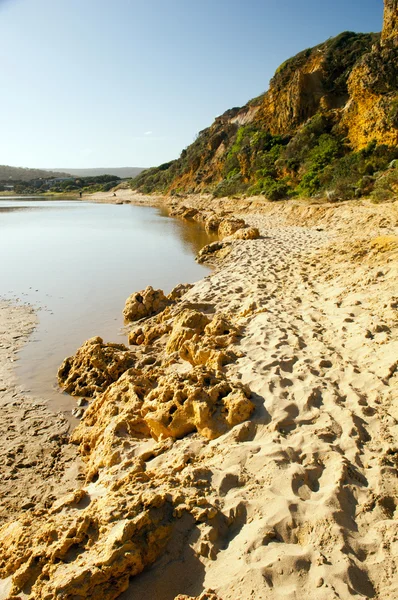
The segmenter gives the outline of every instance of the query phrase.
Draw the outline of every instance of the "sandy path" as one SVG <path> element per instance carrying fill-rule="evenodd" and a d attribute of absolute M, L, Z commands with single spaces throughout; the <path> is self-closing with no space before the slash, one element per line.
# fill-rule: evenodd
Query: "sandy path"
<path fill-rule="evenodd" d="M 51 506 L 55 493 L 75 489 L 79 465 L 74 447 L 67 444 L 69 424 L 61 413 L 57 415 L 48 410 L 43 400 L 31 398 L 18 384 L 12 366 L 18 358 L 18 352 L 36 325 L 36 315 L 31 307 L 23 305 L 16 306 L 4 301 L 0 301 L 0 408 L 1 412 L 0 427 L 0 524 L 12 519 L 22 510 L 26 511 L 34 507 Z"/>

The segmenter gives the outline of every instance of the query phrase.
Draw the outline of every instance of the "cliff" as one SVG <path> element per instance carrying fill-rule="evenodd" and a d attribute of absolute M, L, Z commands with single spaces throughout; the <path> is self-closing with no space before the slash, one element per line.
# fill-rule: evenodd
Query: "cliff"
<path fill-rule="evenodd" d="M 398 56 L 397 0 L 385 0 L 383 34 L 360 34 L 346 32 L 315 47 L 304 51 L 280 65 L 271 81 L 268 91 L 239 108 L 232 108 L 216 119 L 212 125 L 199 133 L 195 142 L 183 151 L 179 159 L 144 172 L 132 182 L 135 188 L 146 193 L 154 191 L 171 194 L 209 192 L 219 197 L 238 193 L 263 194 L 272 200 L 295 195 L 313 195 L 319 192 L 338 189 L 338 195 L 344 197 L 360 196 L 374 190 L 364 178 L 386 168 L 397 156 L 398 130 L 398 77 L 396 67 Z"/>

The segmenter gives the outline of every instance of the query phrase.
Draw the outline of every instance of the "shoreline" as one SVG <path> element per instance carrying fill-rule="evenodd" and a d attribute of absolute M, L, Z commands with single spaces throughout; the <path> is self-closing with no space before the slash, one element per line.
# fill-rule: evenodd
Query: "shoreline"
<path fill-rule="evenodd" d="M 17 355 L 36 327 L 37 321 L 35 310 L 31 306 L 0 299 L 0 407 L 1 411 L 0 428 L 0 467 L 2 475 L 0 479 L 0 526 L 35 506 L 38 509 L 51 506 L 56 494 L 72 490 L 76 487 L 79 475 L 80 461 L 74 448 L 65 444 L 68 437 L 69 423 L 61 413 L 54 413 L 47 407 L 46 402 L 30 396 L 29 390 L 25 389 L 18 383 L 13 366 L 18 357 Z"/>
<path fill-rule="evenodd" d="M 235 241 L 210 275 L 193 286 L 183 297 L 181 306 L 195 306 L 209 315 L 226 314 L 241 333 L 229 344 L 236 357 L 221 370 L 225 376 L 250 387 L 255 408 L 254 416 L 209 443 L 198 432 L 170 443 L 135 445 L 133 455 L 142 462 L 121 457 L 113 465 L 100 467 L 100 483 L 81 482 L 72 493 L 74 500 L 63 500 L 71 528 L 76 518 L 73 507 L 79 497 L 88 499 L 87 516 L 101 521 L 105 530 L 110 521 L 103 502 L 110 500 L 122 519 L 127 518 L 110 482 L 120 481 L 118 488 L 131 495 L 129 472 L 151 478 L 169 503 L 175 501 L 170 483 L 161 478 L 161 470 L 175 470 L 185 476 L 179 483 L 184 503 L 192 508 L 183 510 L 166 553 L 142 575 L 135 578 L 121 598 L 169 600 L 179 593 L 198 593 L 198 588 L 214 588 L 224 600 L 274 598 L 287 587 L 316 600 L 351 597 L 350 588 L 362 596 L 393 600 L 395 592 L 394 581 L 385 574 L 397 568 L 393 548 L 398 504 L 394 444 L 398 431 L 398 406 L 392 392 L 397 379 L 398 329 L 396 309 L 398 204 L 375 205 L 360 200 L 342 205 L 265 203 L 259 200 L 216 199 L 196 197 L 166 199 L 126 192 L 115 199 L 181 211 L 181 205 L 212 215 L 243 217 L 249 226 L 260 228 L 261 239 Z M 212 517 L 195 513 L 201 504 L 194 473 L 199 469 L 212 483 L 206 494 L 217 514 Z M 25 510 L 41 529 L 48 518 L 61 537 L 66 531 L 58 512 L 31 506 Z M 18 569 L 6 548 L 22 550 L 25 544 L 8 530 L 0 531 L 10 575 Z M 92 552 L 87 544 L 68 580 L 71 590 L 80 570 L 91 564 Z M 175 582 L 174 564 L 181 564 L 191 564 L 191 572 Z M 108 202 L 114 197 L 96 195 L 85 200 Z M 182 369 L 183 362 L 177 357 L 167 370 Z M 105 414 L 99 428 L 111 426 L 111 416 Z M 105 454 L 117 442 L 111 437 L 102 449 Z M 154 342 L 154 352 L 164 352 L 164 342 Z M 191 542 L 191 550 L 177 541 L 182 537 Z M 156 456 L 145 466 L 145 455 L 150 451 Z M 85 459 L 92 468 L 98 457 L 94 455 Z M 192 456 L 191 465 L 180 461 L 187 453 Z M 22 320 L 16 334 L 27 335 Z M 105 540 L 97 541 L 102 551 L 109 550 Z M 231 524 L 221 523 L 232 510 Z M 50 578 L 55 585 L 57 574 L 55 565 Z M 116 598 L 111 592 L 97 598 Z M 29 525 L 21 515 L 20 520 L 29 532 Z M 157 589 L 156 581 L 162 580 L 162 590 Z M 360 231 L 353 234 L 353 221 Z M 58 497 L 66 490 L 59 486 Z M 150 494 L 144 486 L 140 494 Z"/>

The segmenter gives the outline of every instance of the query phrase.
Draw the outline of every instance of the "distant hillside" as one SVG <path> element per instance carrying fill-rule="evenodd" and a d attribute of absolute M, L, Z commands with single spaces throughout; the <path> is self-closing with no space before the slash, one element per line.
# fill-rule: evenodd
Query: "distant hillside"
<path fill-rule="evenodd" d="M 165 194 L 210 193 L 216 197 L 231 196 L 236 194 L 263 195 L 270 200 L 321 195 L 340 199 L 372 195 L 379 201 L 395 196 L 398 185 L 398 169 L 381 177 L 388 167 L 397 165 L 398 153 L 398 21 L 397 0 L 385 0 L 384 25 L 382 35 L 345 32 L 313 48 L 307 49 L 280 65 L 271 81 L 268 91 L 240 108 L 232 108 L 217 118 L 211 126 L 199 132 L 196 140 L 182 152 L 178 159 L 144 171 L 133 182 L 132 186 L 143 193 L 158 192 Z"/>
<path fill-rule="evenodd" d="M 75 168 L 61 169 L 64 171 L 74 176 L 85 177 L 94 177 L 102 175 L 114 175 L 122 179 L 125 178 L 131 178 L 135 177 L 142 172 L 145 168 L 133 167 L 109 168 L 89 168 L 83 169 Z"/>
<path fill-rule="evenodd" d="M 0 181 L 30 181 L 34 179 L 38 179 L 42 178 L 46 179 L 64 177 L 68 177 L 69 173 L 62 171 L 51 171 L 40 169 L 32 169 L 19 167 L 15 167 L 4 165 L 0 165 Z"/>

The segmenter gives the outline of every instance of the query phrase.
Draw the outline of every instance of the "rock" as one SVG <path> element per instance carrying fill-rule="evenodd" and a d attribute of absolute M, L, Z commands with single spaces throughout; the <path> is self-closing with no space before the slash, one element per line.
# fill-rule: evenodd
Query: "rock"
<path fill-rule="evenodd" d="M 207 233 L 217 233 L 222 219 L 214 215 L 210 215 L 205 221 L 205 229 Z"/>
<path fill-rule="evenodd" d="M 199 596 L 195 597 L 184 595 L 179 595 L 173 600 L 223 600 L 212 590 L 208 590 L 204 592 Z"/>
<path fill-rule="evenodd" d="M 126 322 L 133 322 L 156 314 L 164 310 L 170 303 L 164 294 L 162 290 L 155 290 L 149 285 L 145 290 L 133 293 L 126 301 L 123 313 Z"/>
<path fill-rule="evenodd" d="M 0 534 L 2 551 L 0 577 L 12 577 L 10 596 L 19 596 L 29 584 L 29 597 L 37 599 L 54 599 L 90 598 L 100 600 L 114 600 L 128 587 L 130 577 L 140 573 L 147 566 L 153 563 L 163 551 L 171 535 L 173 506 L 164 494 L 153 492 L 145 497 L 134 490 L 134 484 L 131 480 L 125 489 L 129 494 L 129 508 L 121 512 L 117 492 L 110 492 L 104 497 L 92 502 L 85 493 L 74 493 L 62 504 L 49 509 L 44 520 L 38 518 L 33 525 L 27 517 L 2 529 Z M 116 526 L 114 515 L 117 511 L 121 519 Z"/>
<path fill-rule="evenodd" d="M 204 328 L 204 335 L 194 336 L 189 340 L 184 342 L 180 348 L 179 354 L 182 359 L 187 361 L 194 366 L 202 365 L 208 368 L 216 371 L 220 370 L 222 366 L 234 361 L 239 356 L 236 352 L 227 348 L 237 340 L 240 335 L 240 330 L 224 315 L 217 314 L 209 324 Z"/>
<path fill-rule="evenodd" d="M 247 227 L 239 229 L 229 237 L 233 238 L 231 239 L 244 240 L 252 240 L 257 239 L 260 237 L 260 233 L 257 227 Z"/>
<path fill-rule="evenodd" d="M 179 284 L 173 288 L 171 292 L 168 294 L 167 299 L 171 301 L 172 302 L 176 302 L 181 299 L 181 297 L 187 293 L 193 286 L 193 284 L 187 283 L 185 284 Z"/>
<path fill-rule="evenodd" d="M 246 387 L 239 383 L 232 383 L 224 376 L 210 371 L 202 367 L 196 367 L 191 372 L 183 374 L 169 374 L 159 377 L 156 388 L 148 394 L 142 407 L 142 413 L 154 439 L 169 437 L 180 438 L 195 431 L 209 439 L 215 439 L 235 425 L 248 419 L 254 410 L 254 405 L 249 399 L 250 393 Z"/>
<path fill-rule="evenodd" d="M 74 408 L 71 413 L 75 418 L 80 419 L 83 417 L 84 413 L 84 409 L 82 408 Z"/>
<path fill-rule="evenodd" d="M 167 333 L 172 330 L 172 325 L 169 320 L 171 316 L 167 308 L 163 312 L 156 316 L 148 319 L 144 324 L 135 328 L 129 332 L 128 339 L 130 345 L 147 345 L 152 343 Z"/>
<path fill-rule="evenodd" d="M 122 344 L 106 343 L 99 337 L 94 337 L 85 342 L 78 350 L 74 356 L 65 359 L 58 371 L 58 383 L 66 392 L 74 396 L 82 396 L 91 397 L 105 390 L 108 386 L 119 378 L 121 374 L 134 365 L 136 356 Z"/>
<path fill-rule="evenodd" d="M 240 229 L 244 228 L 246 224 L 245 225 L 245 220 L 241 219 L 230 218 L 222 220 L 218 228 L 218 235 L 221 240 L 233 234 Z"/>
<path fill-rule="evenodd" d="M 230 251 L 230 242 L 226 241 L 222 242 L 217 241 L 203 247 L 198 253 L 196 258 L 197 262 L 202 263 L 208 262 L 216 259 L 225 257 Z"/>
<path fill-rule="evenodd" d="M 174 318 L 172 330 L 166 347 L 166 351 L 168 354 L 179 351 L 184 342 L 193 338 L 201 335 L 208 324 L 210 320 L 206 315 L 198 311 L 187 309 L 185 309 Z"/>
<path fill-rule="evenodd" d="M 123 452 L 137 441 L 150 437 L 150 432 L 141 415 L 141 409 L 145 394 L 152 389 L 156 379 L 134 369 L 130 369 L 103 393 L 95 398 L 86 411 L 85 418 L 73 432 L 71 438 L 72 443 L 80 444 L 80 453 L 88 460 L 87 467 L 87 478 L 90 482 L 98 473 L 99 469 L 117 464 L 122 460 Z"/>
<path fill-rule="evenodd" d="M 198 211 L 197 209 L 193 208 L 187 208 L 181 215 L 181 217 L 188 220 L 192 219 L 197 215 Z"/>

